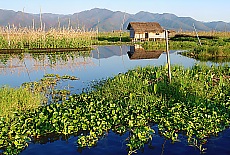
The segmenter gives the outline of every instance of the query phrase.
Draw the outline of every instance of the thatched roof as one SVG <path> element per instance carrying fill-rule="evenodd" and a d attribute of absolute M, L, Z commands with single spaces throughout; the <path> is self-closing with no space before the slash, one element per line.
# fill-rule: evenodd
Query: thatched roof
<path fill-rule="evenodd" d="M 159 23 L 155 22 L 130 22 L 127 28 L 127 30 L 129 30 L 134 29 L 136 33 L 137 31 L 137 33 L 140 32 L 149 32 L 160 33 L 164 31 L 164 30 L 160 25 Z"/>

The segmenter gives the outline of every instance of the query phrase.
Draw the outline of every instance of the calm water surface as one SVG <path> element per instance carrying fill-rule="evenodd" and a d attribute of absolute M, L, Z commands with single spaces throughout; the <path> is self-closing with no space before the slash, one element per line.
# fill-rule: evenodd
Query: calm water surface
<path fill-rule="evenodd" d="M 19 56 L 10 56 L 10 57 L 5 64 L 0 61 L 0 85 L 8 85 L 14 87 L 20 86 L 24 82 L 36 81 L 42 78 L 44 74 L 50 74 L 52 73 L 62 75 L 73 75 L 81 79 L 73 83 L 75 87 L 79 89 L 79 91 L 86 86 L 85 84 L 93 80 L 97 80 L 113 76 L 126 71 L 133 68 L 137 66 L 145 66 L 150 65 L 157 66 L 166 64 L 166 54 L 162 53 L 158 59 L 133 59 L 131 61 L 126 52 L 131 51 L 129 46 L 102 46 L 90 52 L 90 57 L 80 57 L 72 59 L 70 56 L 66 59 L 69 61 L 63 60 L 59 60 L 62 58 L 57 58 L 56 62 L 46 55 L 42 56 L 42 61 L 34 58 L 30 54 L 25 54 L 22 60 L 19 59 Z M 187 67 L 194 65 L 197 61 L 177 54 L 177 51 L 170 51 L 171 64 L 178 64 Z"/>
<path fill-rule="evenodd" d="M 69 88 L 74 93 L 81 93 L 83 89 L 87 88 L 91 81 L 103 79 L 125 72 L 138 66 L 145 66 L 149 65 L 158 66 L 166 64 L 166 54 L 162 53 L 159 58 L 149 59 L 130 59 L 126 52 L 132 50 L 129 46 L 101 46 L 92 51 L 91 52 L 89 57 L 84 57 L 80 56 L 74 57 L 67 56 L 65 59 L 57 58 L 59 60 L 51 59 L 49 56 L 45 55 L 42 60 L 35 59 L 29 54 L 24 55 L 23 59 L 20 59 L 16 56 L 12 57 L 5 62 L 1 61 L 0 64 L 0 86 L 7 85 L 13 87 L 17 87 L 25 82 L 36 81 L 42 78 L 44 74 L 49 74 L 70 75 L 78 77 L 81 80 L 73 81 L 64 81 L 62 87 Z M 98 143 L 96 147 L 83 149 L 78 149 L 76 146 L 77 137 L 72 136 L 66 140 L 60 137 L 56 140 L 48 139 L 45 141 L 38 143 L 31 142 L 27 148 L 20 155 L 64 155 L 62 154 L 71 155 L 75 155 L 79 154 L 84 155 L 100 155 L 104 154 L 109 155 L 127 154 L 125 140 L 128 136 L 128 133 L 121 136 L 117 135 L 110 131 L 109 134 L 102 138 Z M 138 151 L 137 154 L 150 155 L 148 154 L 165 155 L 196 155 L 200 154 L 199 150 L 187 144 L 186 138 L 181 135 L 180 138 L 181 142 L 177 142 L 173 144 L 170 140 L 166 140 L 157 133 L 157 126 L 153 127 L 156 132 L 151 143 L 145 145 L 144 149 Z M 218 137 L 210 137 L 207 144 L 204 146 L 208 149 L 206 155 L 213 155 L 217 154 L 224 155 L 230 155 L 230 129 L 228 129 L 221 133 L 220 133 Z M 201 62 L 177 54 L 178 51 L 170 51 L 170 57 L 172 65 L 176 64 L 186 66 L 184 67 L 189 67 Z M 213 63 L 207 62 L 209 66 Z"/>

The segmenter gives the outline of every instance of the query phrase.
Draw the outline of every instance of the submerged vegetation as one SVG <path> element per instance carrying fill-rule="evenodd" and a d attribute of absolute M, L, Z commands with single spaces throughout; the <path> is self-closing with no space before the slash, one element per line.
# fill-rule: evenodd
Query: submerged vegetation
<path fill-rule="evenodd" d="M 154 141 L 152 125 L 157 124 L 161 135 L 173 142 L 179 141 L 178 134 L 182 134 L 187 137 L 188 143 L 197 147 L 202 151 L 206 151 L 204 147 L 209 136 L 215 135 L 227 128 L 230 124 L 230 68 L 226 66 L 211 67 L 196 65 L 188 69 L 178 66 L 172 67 L 172 84 L 167 83 L 167 68 L 163 67 L 150 67 L 138 68 L 131 70 L 124 74 L 120 74 L 112 78 L 96 83 L 91 91 L 77 95 L 70 96 L 67 100 L 61 103 L 52 104 L 21 112 L 21 111 L 14 112 L 8 117 L 1 117 L 0 122 L 0 148 L 4 150 L 4 154 L 17 154 L 25 148 L 31 140 L 52 133 L 68 135 L 73 134 L 78 135 L 78 147 L 89 147 L 94 146 L 101 137 L 111 130 L 116 133 L 120 134 L 129 133 L 126 143 L 130 155 L 149 142 Z"/>

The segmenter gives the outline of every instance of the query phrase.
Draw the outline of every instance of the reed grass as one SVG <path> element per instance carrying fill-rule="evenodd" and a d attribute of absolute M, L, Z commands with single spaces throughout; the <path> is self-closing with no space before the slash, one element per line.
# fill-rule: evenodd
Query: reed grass
<path fill-rule="evenodd" d="M 96 31 L 86 31 L 79 29 L 66 28 L 58 29 L 50 28 L 50 29 L 46 31 L 42 31 L 39 29 L 34 29 L 22 28 L 12 27 L 8 26 L 10 27 L 4 27 L 0 28 L 0 49 L 23 49 L 44 48 L 77 48 L 90 47 L 92 43 L 92 38 L 95 38 L 96 34 Z"/>
<path fill-rule="evenodd" d="M 24 28 L 20 28 L 12 26 L 5 27 L 0 27 L 0 49 L 21 49 L 54 48 L 77 48 L 79 49 L 88 47 L 88 49 L 92 45 L 110 44 L 117 42 L 129 42 L 130 40 L 127 32 L 99 32 L 96 30 L 85 31 L 85 29 L 75 28 L 76 29 L 70 28 L 62 28 L 54 29 L 56 28 L 51 28 L 45 31 L 38 29 L 33 29 L 25 27 Z"/>

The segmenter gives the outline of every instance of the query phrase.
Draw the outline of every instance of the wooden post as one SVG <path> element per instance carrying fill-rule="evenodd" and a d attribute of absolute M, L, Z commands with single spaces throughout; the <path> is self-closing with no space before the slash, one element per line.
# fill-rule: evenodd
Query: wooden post
<path fill-rule="evenodd" d="M 41 32 L 43 30 L 42 17 L 42 11 L 40 6 L 40 26 Z"/>
<path fill-rule="evenodd" d="M 70 30 L 71 23 L 71 19 L 69 17 L 68 26 L 68 30 Z"/>
<path fill-rule="evenodd" d="M 61 27 L 60 22 L 60 17 L 58 15 L 58 31 L 60 32 Z"/>
<path fill-rule="evenodd" d="M 32 29 L 35 30 L 35 20 L 33 18 L 32 23 Z"/>
<path fill-rule="evenodd" d="M 166 47 L 167 61 L 168 69 L 168 73 L 169 83 L 171 83 L 171 71 L 170 58 L 169 53 L 168 40 L 168 30 L 163 30 L 165 31 L 165 35 Z"/>

